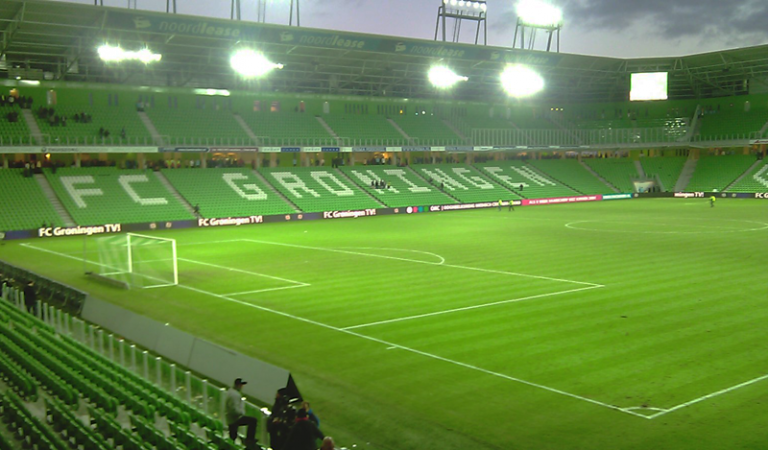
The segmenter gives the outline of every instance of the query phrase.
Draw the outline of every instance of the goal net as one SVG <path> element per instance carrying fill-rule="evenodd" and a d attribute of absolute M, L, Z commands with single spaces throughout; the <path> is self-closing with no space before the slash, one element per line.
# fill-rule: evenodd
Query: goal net
<path fill-rule="evenodd" d="M 178 271 L 176 249 L 176 240 L 149 236 L 132 233 L 120 235 L 104 236 L 96 239 L 96 247 L 98 255 L 99 267 L 98 274 L 117 283 L 126 285 L 133 288 L 149 288 L 178 285 Z"/>

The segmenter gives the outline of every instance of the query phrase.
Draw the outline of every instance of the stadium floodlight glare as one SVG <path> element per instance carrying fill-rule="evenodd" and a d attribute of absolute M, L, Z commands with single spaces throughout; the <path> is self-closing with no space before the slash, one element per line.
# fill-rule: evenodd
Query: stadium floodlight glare
<path fill-rule="evenodd" d="M 99 47 L 97 51 L 101 59 L 106 62 L 121 62 L 127 60 L 135 60 L 147 64 L 159 61 L 162 59 L 162 55 L 153 53 L 147 48 L 144 48 L 138 51 L 131 51 L 125 50 L 118 46 L 111 46 L 106 44 Z"/>
<path fill-rule="evenodd" d="M 454 7 L 456 9 L 468 10 L 473 9 L 479 9 L 486 13 L 487 9 L 487 5 L 486 1 L 480 0 L 443 0 L 443 5 Z"/>
<path fill-rule="evenodd" d="M 451 87 L 460 81 L 467 81 L 468 77 L 459 75 L 447 67 L 443 66 L 433 66 L 428 73 L 428 78 L 432 85 L 440 89 L 446 89 Z"/>
<path fill-rule="evenodd" d="M 527 97 L 531 96 L 543 90 L 544 86 L 544 80 L 539 74 L 532 69 L 528 67 L 520 65 L 510 65 L 505 68 L 500 77 L 503 88 L 508 95 L 518 98 Z"/>
<path fill-rule="evenodd" d="M 233 54 L 230 59 L 230 66 L 240 75 L 247 78 L 260 77 L 275 69 L 282 69 L 284 65 L 274 63 L 268 60 L 263 54 L 250 49 L 240 49 Z"/>
<path fill-rule="evenodd" d="M 542 27 L 554 27 L 561 26 L 563 21 L 562 10 L 549 3 L 539 0 L 522 0 L 516 4 L 516 12 L 521 22 L 527 25 Z"/>

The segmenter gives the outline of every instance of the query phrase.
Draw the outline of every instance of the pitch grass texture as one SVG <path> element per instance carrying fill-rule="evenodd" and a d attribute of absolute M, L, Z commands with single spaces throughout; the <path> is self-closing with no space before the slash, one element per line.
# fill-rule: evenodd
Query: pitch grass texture
<path fill-rule="evenodd" d="M 323 430 L 345 446 L 367 449 L 765 449 L 764 424 L 768 405 L 768 353 L 766 349 L 768 201 L 720 199 L 712 209 L 707 200 L 659 199 L 474 211 L 162 232 L 156 235 L 177 239 L 181 287 L 121 292 L 88 280 L 82 274 L 82 238 L 9 242 L 0 248 L 0 257 L 87 290 L 94 295 L 244 353 L 290 369 L 302 391 L 322 419 Z"/>

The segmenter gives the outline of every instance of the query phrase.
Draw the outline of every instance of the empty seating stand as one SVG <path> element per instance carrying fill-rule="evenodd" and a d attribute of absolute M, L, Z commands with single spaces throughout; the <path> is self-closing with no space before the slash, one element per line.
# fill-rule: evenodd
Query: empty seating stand
<path fill-rule="evenodd" d="M 434 185 L 441 186 L 444 191 L 463 203 L 487 202 L 522 198 L 518 194 L 505 187 L 490 178 L 487 174 L 483 174 L 473 167 L 465 164 L 444 164 L 440 165 L 415 165 L 411 167 L 426 180 L 433 180 Z"/>
<path fill-rule="evenodd" d="M 712 191 L 716 190 L 721 191 L 732 183 L 755 163 L 755 157 L 751 155 L 730 155 L 726 156 L 704 156 L 699 158 L 694 172 L 685 190 L 694 191 Z"/>
<path fill-rule="evenodd" d="M 343 210 L 357 210 L 382 207 L 382 204 L 362 190 L 339 171 L 322 167 L 308 167 L 304 168 L 263 168 L 259 171 L 267 180 L 273 186 L 303 211 L 308 212 Z"/>
<path fill-rule="evenodd" d="M 94 168 L 69 168 L 59 169 L 55 174 L 45 169 L 45 175 L 64 206 L 79 225 L 97 225 L 111 223 L 133 223 L 180 220 L 190 220 L 195 217 L 161 184 L 155 173 L 145 170 L 121 170 L 111 167 L 96 167 Z"/>
<path fill-rule="evenodd" d="M 206 218 L 240 217 L 255 215 L 266 215 L 289 214 L 297 211 L 282 198 L 272 187 L 267 185 L 249 169 L 235 168 L 214 168 L 212 169 L 170 169 L 162 170 L 165 176 L 185 199 L 192 205 L 199 206 L 200 214 Z"/>
<path fill-rule="evenodd" d="M 530 160 L 529 164 L 546 174 L 553 179 L 581 193 L 590 195 L 610 193 L 614 192 L 610 187 L 601 181 L 590 172 L 578 161 L 574 159 L 544 159 L 540 160 Z"/>
<path fill-rule="evenodd" d="M 511 190 L 523 198 L 550 198 L 570 196 L 580 193 L 552 179 L 540 172 L 534 167 L 522 161 L 513 160 L 483 163 L 475 165 L 494 180 Z"/>
<path fill-rule="evenodd" d="M 387 206 L 392 207 L 451 204 L 457 202 L 448 195 L 440 190 L 439 183 L 430 183 L 408 167 L 399 167 L 379 165 L 369 166 L 345 166 L 340 169 L 361 188 Z M 371 182 L 384 182 L 390 188 L 381 188 L 372 186 Z"/>
<path fill-rule="evenodd" d="M 0 214 L 0 231 L 32 229 L 39 227 L 43 224 L 63 225 L 61 219 L 45 196 L 36 179 L 23 176 L 23 169 L 0 169 L 0 205 L 2 205 L 2 214 Z"/>
<path fill-rule="evenodd" d="M 118 366 L 100 354 L 82 345 L 65 335 L 60 335 L 40 320 L 3 299 L 0 303 L 0 375 L 10 389 L 0 393 L 0 410 L 3 422 L 16 440 L 12 442 L 0 435 L 0 450 L 20 447 L 44 450 L 86 449 L 101 450 L 120 448 L 127 450 L 161 449 L 166 450 L 226 448 L 215 443 L 222 439 L 223 429 L 221 422 L 181 400 L 173 394 L 158 387 L 122 366 Z M 42 421 L 29 411 L 27 404 L 34 401 L 41 395 L 46 417 Z M 189 445 L 176 438 L 182 428 L 188 439 L 194 434 L 196 445 Z M 128 413 L 132 427 L 128 428 L 118 420 L 123 410 Z M 156 425 L 166 423 L 171 433 L 167 433 Z M 200 428 L 195 434 L 190 426 L 194 421 Z M 239 450 L 243 448 L 230 442 L 228 448 Z M 158 421 L 156 416 L 162 416 L 166 420 Z"/>

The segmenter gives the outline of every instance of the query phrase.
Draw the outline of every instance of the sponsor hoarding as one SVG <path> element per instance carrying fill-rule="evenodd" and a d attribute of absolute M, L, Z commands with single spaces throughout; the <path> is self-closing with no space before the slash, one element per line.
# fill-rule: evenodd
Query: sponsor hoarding
<path fill-rule="evenodd" d="M 525 206 L 557 204 L 585 202 L 598 201 L 602 200 L 602 195 L 585 195 L 583 196 L 561 197 L 553 198 L 531 199 L 526 199 L 522 200 L 522 205 Z"/>

